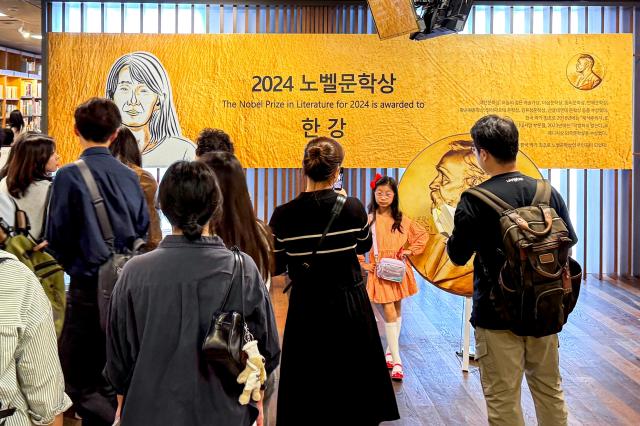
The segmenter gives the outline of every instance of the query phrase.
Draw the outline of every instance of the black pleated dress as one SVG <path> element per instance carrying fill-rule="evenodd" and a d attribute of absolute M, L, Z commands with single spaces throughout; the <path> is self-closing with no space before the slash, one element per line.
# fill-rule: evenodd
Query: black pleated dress
<path fill-rule="evenodd" d="M 357 256 L 368 251 L 372 243 L 365 210 L 360 201 L 354 198 L 348 198 L 343 210 L 332 226 L 316 256 L 311 256 L 329 219 L 337 195 L 332 189 L 305 193 L 274 211 L 270 224 L 274 232 L 278 274 L 287 271 L 293 282 L 284 334 L 277 415 L 277 426 L 300 425 L 373 425 L 400 418 L 372 308 L 366 291 Z M 301 266 L 305 262 L 312 264 L 309 273 Z"/>

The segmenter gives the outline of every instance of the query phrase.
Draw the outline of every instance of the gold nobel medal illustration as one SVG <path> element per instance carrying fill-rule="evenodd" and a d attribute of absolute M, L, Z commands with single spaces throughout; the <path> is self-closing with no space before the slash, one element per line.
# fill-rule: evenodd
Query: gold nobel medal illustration
<path fill-rule="evenodd" d="M 447 137 L 428 146 L 411 162 L 400 181 L 399 188 L 402 211 L 425 227 L 430 236 L 423 254 L 411 258 L 412 263 L 421 276 L 443 290 L 462 296 L 471 296 L 473 289 L 473 259 L 464 266 L 456 266 L 449 259 L 446 250 L 446 241 L 453 228 L 455 209 L 464 190 L 482 183 L 489 178 L 479 166 L 472 150 L 473 143 L 469 134 L 460 134 Z M 523 174 L 536 178 L 543 178 L 535 164 L 520 151 L 518 158 L 518 168 Z"/>
<path fill-rule="evenodd" d="M 574 56 L 568 63 L 566 73 L 569 81 L 576 89 L 587 91 L 594 89 L 601 84 L 605 74 L 605 68 L 603 63 L 594 55 L 586 53 L 582 53 Z"/>

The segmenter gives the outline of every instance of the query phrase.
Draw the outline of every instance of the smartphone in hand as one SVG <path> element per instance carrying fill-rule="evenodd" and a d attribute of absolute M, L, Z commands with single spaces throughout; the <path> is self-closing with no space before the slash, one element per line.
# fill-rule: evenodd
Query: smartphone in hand
<path fill-rule="evenodd" d="M 339 176 L 335 183 L 333 187 L 335 191 L 339 191 L 343 189 L 343 182 L 344 170 L 341 166 Z"/>

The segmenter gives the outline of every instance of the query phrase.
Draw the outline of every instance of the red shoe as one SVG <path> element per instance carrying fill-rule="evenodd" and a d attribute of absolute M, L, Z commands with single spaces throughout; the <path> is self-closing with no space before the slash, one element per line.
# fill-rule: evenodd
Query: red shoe
<path fill-rule="evenodd" d="M 391 375 L 391 379 L 395 381 L 402 381 L 404 377 L 402 366 L 402 364 L 395 364 L 392 371 Z"/>
<path fill-rule="evenodd" d="M 387 352 L 385 355 L 386 364 L 388 369 L 390 370 L 393 369 L 394 365 L 392 356 L 390 352 Z"/>

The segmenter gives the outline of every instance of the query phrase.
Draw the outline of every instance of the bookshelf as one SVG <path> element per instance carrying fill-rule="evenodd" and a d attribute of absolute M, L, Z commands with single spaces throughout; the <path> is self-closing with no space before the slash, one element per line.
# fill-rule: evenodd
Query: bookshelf
<path fill-rule="evenodd" d="M 41 75 L 42 65 L 40 56 L 34 54 L 0 46 L 0 102 L 1 124 L 3 128 L 7 126 L 7 121 L 11 112 L 17 109 L 22 112 L 27 130 L 40 131 L 42 110 L 42 84 Z"/>

